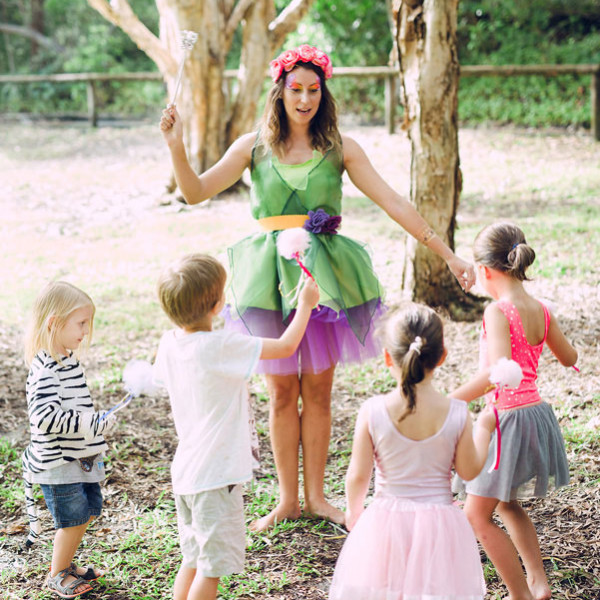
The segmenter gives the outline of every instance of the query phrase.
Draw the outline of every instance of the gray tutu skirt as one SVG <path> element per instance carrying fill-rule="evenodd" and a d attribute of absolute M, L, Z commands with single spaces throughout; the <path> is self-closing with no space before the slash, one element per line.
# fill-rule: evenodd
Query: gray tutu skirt
<path fill-rule="evenodd" d="M 547 492 L 569 484 L 569 471 L 564 442 L 558 422 L 550 405 L 543 402 L 532 406 L 499 412 L 501 435 L 501 452 L 499 468 L 488 473 L 489 468 L 493 464 L 496 433 L 493 434 L 486 462 L 480 474 L 473 480 L 465 482 L 457 476 L 454 477 L 452 488 L 455 493 L 465 492 L 469 494 L 496 499 L 506 502 L 520 498 L 545 497 Z"/>

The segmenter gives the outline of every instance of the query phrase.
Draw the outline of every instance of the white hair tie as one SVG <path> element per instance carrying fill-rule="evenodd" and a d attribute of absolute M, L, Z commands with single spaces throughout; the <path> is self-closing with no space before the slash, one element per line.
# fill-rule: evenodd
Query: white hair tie
<path fill-rule="evenodd" d="M 421 353 L 421 349 L 423 345 L 423 342 L 421 337 L 420 336 L 416 336 L 414 340 L 410 345 L 409 347 L 409 351 L 415 351 L 419 356 Z"/>

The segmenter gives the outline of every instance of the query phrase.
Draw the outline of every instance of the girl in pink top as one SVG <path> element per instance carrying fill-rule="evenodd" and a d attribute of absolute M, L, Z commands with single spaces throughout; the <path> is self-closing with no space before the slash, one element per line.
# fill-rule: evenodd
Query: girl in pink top
<path fill-rule="evenodd" d="M 446 358 L 441 319 L 432 309 L 414 304 L 389 316 L 383 328 L 384 358 L 399 386 L 388 394 L 371 398 L 362 405 L 357 419 L 351 459 L 346 480 L 346 525 L 350 532 L 336 565 L 329 598 L 337 600 L 483 600 L 485 588 L 480 558 L 475 537 L 463 512 L 454 504 L 450 484 L 450 475 L 452 466 L 465 480 L 475 477 L 485 462 L 491 434 L 496 422 L 493 412 L 484 410 L 473 435 L 472 423 L 465 402 L 443 396 L 433 385 L 434 371 Z M 375 497 L 365 511 L 364 505 L 375 463 Z"/>
<path fill-rule="evenodd" d="M 527 243 L 523 232 L 514 224 L 498 223 L 487 227 L 478 234 L 474 246 L 474 256 L 479 283 L 495 301 L 485 309 L 481 342 L 480 371 L 473 379 L 453 392 L 453 397 L 468 401 L 483 395 L 489 385 L 489 367 L 503 357 L 517 361 L 523 372 L 523 380 L 516 390 L 500 390 L 498 401 L 502 442 L 499 469 L 488 472 L 494 453 L 492 444 L 486 465 L 479 476 L 465 485 L 467 496 L 465 512 L 479 540 L 508 588 L 510 600 L 548 600 L 551 593 L 545 573 L 535 527 L 517 499 L 521 497 L 546 497 L 547 490 L 568 484 L 569 478 L 568 465 L 562 436 L 552 408 L 540 398 L 536 385 L 538 361 L 545 342 L 563 366 L 573 366 L 577 359 L 577 353 L 561 331 L 555 318 L 544 305 L 527 293 L 523 285 L 527 278 L 525 272 L 535 259 L 535 252 Z M 504 522 L 508 535 L 492 520 L 495 511 Z M 519 561 L 519 555 L 525 567 L 526 577 Z"/>

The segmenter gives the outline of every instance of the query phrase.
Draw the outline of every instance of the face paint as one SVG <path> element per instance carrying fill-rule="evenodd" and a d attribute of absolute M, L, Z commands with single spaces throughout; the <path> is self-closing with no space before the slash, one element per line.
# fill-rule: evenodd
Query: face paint
<path fill-rule="evenodd" d="M 294 73 L 290 73 L 287 77 L 285 83 L 285 87 L 288 89 L 294 90 L 301 89 L 301 87 L 296 81 L 296 76 Z"/>
<path fill-rule="evenodd" d="M 321 80 L 319 76 L 317 74 L 317 79 L 315 83 L 309 86 L 309 91 L 317 91 L 321 89 Z"/>

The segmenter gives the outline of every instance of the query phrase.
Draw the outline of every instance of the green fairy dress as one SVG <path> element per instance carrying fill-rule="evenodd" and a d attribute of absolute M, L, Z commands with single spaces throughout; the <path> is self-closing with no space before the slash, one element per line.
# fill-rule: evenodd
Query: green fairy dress
<path fill-rule="evenodd" d="M 310 230 L 310 244 L 302 260 L 317 282 L 320 292 L 319 309 L 314 309 L 299 351 L 302 372 L 320 372 L 339 362 L 359 361 L 377 354 L 379 349 L 373 338 L 374 321 L 382 311 L 382 290 L 364 245 L 354 240 L 331 231 L 331 226 L 320 227 L 324 219 L 341 214 L 343 158 L 341 149 L 334 148 L 322 155 L 316 150 L 312 159 L 300 165 L 283 165 L 257 140 L 252 152 L 251 171 L 251 213 L 256 220 L 282 215 L 313 215 L 305 227 Z M 232 301 L 228 311 L 227 325 L 260 337 L 279 337 L 284 329 L 295 306 L 294 293 L 302 273 L 295 260 L 288 260 L 278 253 L 276 243 L 280 231 L 261 231 L 245 238 L 228 249 L 231 276 L 230 293 Z M 261 370 L 268 373 L 285 374 L 298 372 L 298 355 L 289 359 L 262 361 Z"/>

